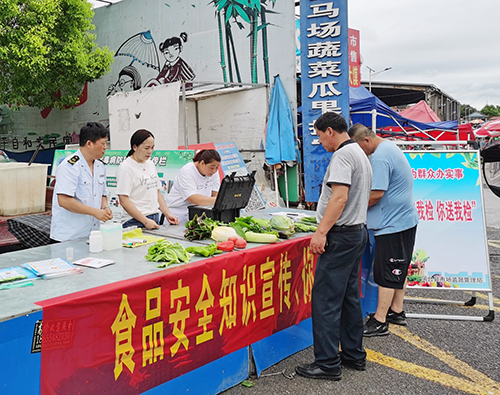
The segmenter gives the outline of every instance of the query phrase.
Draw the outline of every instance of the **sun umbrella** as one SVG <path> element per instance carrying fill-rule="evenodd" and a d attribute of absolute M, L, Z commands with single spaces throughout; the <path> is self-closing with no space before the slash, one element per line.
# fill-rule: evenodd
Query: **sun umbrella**
<path fill-rule="evenodd" d="M 267 126 L 265 156 L 266 162 L 270 165 L 277 165 L 286 162 L 296 161 L 297 158 L 295 148 L 295 139 L 292 115 L 287 97 L 279 76 L 274 76 L 274 86 L 271 93 L 269 120 Z M 288 192 L 287 173 L 285 168 L 285 179 L 287 198 L 288 205 Z M 277 177 L 275 168 L 275 175 L 276 191 L 278 191 Z"/>
<path fill-rule="evenodd" d="M 118 49 L 115 54 L 115 56 L 127 56 L 133 59 L 130 65 L 131 65 L 136 61 L 147 67 L 150 67 L 158 71 L 160 70 L 160 62 L 155 42 L 149 30 L 148 31 L 142 32 L 135 35 L 126 40 Z"/>
<path fill-rule="evenodd" d="M 476 136 L 486 136 L 495 137 L 500 136 L 500 120 L 495 120 L 493 121 L 487 122 L 482 125 L 479 129 L 474 132 Z"/>

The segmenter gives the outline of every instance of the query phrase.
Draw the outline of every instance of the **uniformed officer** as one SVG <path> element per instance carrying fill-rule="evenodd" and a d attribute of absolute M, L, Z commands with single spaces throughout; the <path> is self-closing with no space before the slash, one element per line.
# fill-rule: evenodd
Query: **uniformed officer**
<path fill-rule="evenodd" d="M 74 154 L 64 159 L 59 165 L 56 171 L 56 182 L 53 196 L 52 209 L 51 231 L 50 235 L 51 239 L 62 242 L 79 238 L 89 237 L 91 230 L 98 230 L 100 222 L 112 219 L 112 213 L 108 205 L 107 197 L 105 164 L 100 160 L 106 151 L 109 132 L 101 123 L 89 122 L 80 129 L 80 149 Z"/>

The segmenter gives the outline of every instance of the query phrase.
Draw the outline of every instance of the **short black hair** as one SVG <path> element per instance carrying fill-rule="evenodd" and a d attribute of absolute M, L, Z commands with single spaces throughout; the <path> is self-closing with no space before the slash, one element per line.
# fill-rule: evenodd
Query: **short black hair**
<path fill-rule="evenodd" d="M 376 137 L 376 133 L 374 132 L 370 129 L 363 125 L 359 123 L 357 123 L 351 127 L 348 131 L 349 136 L 354 140 L 356 141 L 360 141 L 367 137 L 372 138 Z"/>
<path fill-rule="evenodd" d="M 90 141 L 94 143 L 103 138 L 109 138 L 109 130 L 100 123 L 96 122 L 89 122 L 80 129 L 79 142 L 79 146 L 81 147 L 85 146 L 86 142 Z"/>
<path fill-rule="evenodd" d="M 219 153 L 215 150 L 211 149 L 202 149 L 196 153 L 193 159 L 193 162 L 199 162 L 203 161 L 206 165 L 207 164 L 214 162 L 221 162 L 221 158 Z"/>
<path fill-rule="evenodd" d="M 317 119 L 314 124 L 314 128 L 324 133 L 329 126 L 338 133 L 347 132 L 348 128 L 347 124 L 344 118 L 340 115 L 336 113 L 332 112 L 326 112 Z"/>

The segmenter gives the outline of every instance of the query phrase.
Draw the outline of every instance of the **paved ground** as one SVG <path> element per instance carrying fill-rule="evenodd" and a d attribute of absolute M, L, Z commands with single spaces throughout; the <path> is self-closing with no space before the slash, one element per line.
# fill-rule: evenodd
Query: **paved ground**
<path fill-rule="evenodd" d="M 226 391 L 227 395 L 285 394 L 329 394 L 336 393 L 359 394 L 474 394 L 482 395 L 500 394 L 500 316 L 491 322 L 457 321 L 429 319 L 410 319 L 407 328 L 392 326 L 390 336 L 366 339 L 364 343 L 368 354 L 367 372 L 359 372 L 343 368 L 343 379 L 338 382 L 305 379 L 294 375 L 295 365 L 314 361 L 312 347 L 292 356 L 263 372 L 262 378 L 250 378 L 254 385 L 250 389 L 240 385 Z M 491 269 L 495 310 L 500 311 L 500 200 L 485 188 L 484 196 Z M 406 303 L 406 311 L 410 313 L 486 316 L 489 312 L 487 295 L 477 293 L 477 303 L 475 307 L 414 303 Z M 442 291 L 409 291 L 409 296 L 423 298 L 444 299 Z M 458 291 L 452 295 L 454 300 L 467 301 L 472 297 L 471 292 Z M 457 246 L 457 248 L 471 248 L 474 246 Z"/>

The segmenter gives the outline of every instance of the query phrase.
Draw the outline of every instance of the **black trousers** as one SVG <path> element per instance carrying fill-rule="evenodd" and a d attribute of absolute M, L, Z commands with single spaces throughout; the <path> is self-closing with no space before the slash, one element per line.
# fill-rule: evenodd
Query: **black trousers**
<path fill-rule="evenodd" d="M 334 369 L 340 366 L 339 343 L 342 349 L 343 358 L 351 360 L 358 360 L 366 357 L 366 353 L 362 345 L 363 333 L 363 320 L 360 302 L 359 285 L 359 277 L 360 263 L 368 237 L 367 231 L 365 227 L 361 229 L 342 231 L 330 231 L 327 236 L 327 243 L 324 253 L 318 257 L 312 294 L 312 314 L 315 360 L 316 364 L 326 370 Z"/>

